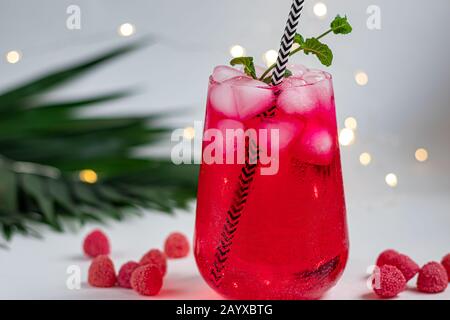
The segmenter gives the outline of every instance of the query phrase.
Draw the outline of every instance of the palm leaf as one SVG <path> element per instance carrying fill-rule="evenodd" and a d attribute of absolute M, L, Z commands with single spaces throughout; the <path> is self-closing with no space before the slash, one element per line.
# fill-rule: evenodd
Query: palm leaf
<path fill-rule="evenodd" d="M 104 223 L 111 219 L 121 220 L 131 213 L 139 213 L 142 207 L 172 214 L 176 208 L 186 208 L 195 195 L 198 171 L 198 166 L 176 166 L 167 159 L 139 159 L 132 156 L 134 148 L 158 143 L 170 132 L 170 128 L 158 125 L 158 121 L 169 113 L 136 117 L 117 117 L 111 118 L 79 117 L 78 110 L 99 104 L 122 99 L 132 94 L 133 90 L 125 90 L 72 100 L 49 103 L 42 102 L 41 95 L 75 79 L 101 65 L 144 46 L 142 41 L 111 50 L 86 61 L 42 76 L 19 86 L 0 95 L 0 232 L 7 241 L 16 233 L 32 236 L 40 235 L 34 228 L 38 225 L 45 225 L 58 232 L 65 231 L 68 222 L 74 221 L 81 225 L 91 222 Z M 78 173 L 84 169 L 94 170 L 98 175 L 98 182 L 91 184 L 80 181 Z"/>
<path fill-rule="evenodd" d="M 4 93 L 0 95 L 0 111 L 4 111 L 10 109 L 17 109 L 27 105 L 26 104 L 18 105 L 18 104 L 31 97 L 38 95 L 74 80 L 104 63 L 129 53 L 138 49 L 149 43 L 151 41 L 149 40 L 122 46 L 70 67 L 61 69 L 37 78 Z"/>

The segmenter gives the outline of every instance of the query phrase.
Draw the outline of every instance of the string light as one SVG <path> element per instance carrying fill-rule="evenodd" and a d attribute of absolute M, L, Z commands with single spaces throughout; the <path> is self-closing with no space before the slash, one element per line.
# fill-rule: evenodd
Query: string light
<path fill-rule="evenodd" d="M 6 61 L 11 64 L 14 64 L 20 61 L 21 59 L 21 55 L 19 51 L 13 50 L 8 52 L 7 52 L 5 56 L 6 57 Z"/>
<path fill-rule="evenodd" d="M 315 4 L 313 8 L 313 11 L 316 16 L 322 18 L 326 16 L 327 14 L 327 7 L 324 3 L 320 2 L 319 2 Z"/>
<path fill-rule="evenodd" d="M 355 80 L 358 85 L 363 86 L 367 85 L 369 80 L 367 73 L 363 72 L 365 71 L 360 71 L 355 74 Z"/>
<path fill-rule="evenodd" d="M 353 144 L 355 140 L 355 136 L 354 131 L 348 128 L 345 128 L 341 130 L 339 134 L 339 143 L 343 146 L 348 146 Z"/>
<path fill-rule="evenodd" d="M 368 166 L 371 163 L 372 159 L 371 155 L 369 153 L 365 152 L 361 154 L 359 158 L 360 163 L 364 166 Z"/>
<path fill-rule="evenodd" d="M 276 50 L 270 49 L 272 50 L 269 50 L 264 54 L 263 59 L 268 67 L 269 67 L 274 64 L 277 60 L 278 56 L 278 54 Z"/>
<path fill-rule="evenodd" d="M 428 152 L 427 150 L 423 148 L 420 148 L 416 150 L 415 155 L 416 160 L 420 162 L 424 162 L 428 160 Z"/>
<path fill-rule="evenodd" d="M 398 180 L 397 176 L 393 173 L 390 173 L 386 175 L 385 180 L 386 184 L 391 187 L 396 187 L 398 184 Z"/>
<path fill-rule="evenodd" d="M 233 45 L 230 49 L 230 53 L 233 58 L 241 57 L 245 56 L 246 52 L 245 48 L 239 45 Z"/>
<path fill-rule="evenodd" d="M 98 176 L 96 172 L 90 169 L 86 169 L 79 172 L 79 179 L 83 182 L 87 183 L 92 184 L 96 183 L 98 179 Z"/>
<path fill-rule="evenodd" d="M 297 43 L 293 43 L 291 51 L 293 51 L 299 48 L 300 46 L 301 45 Z"/>
<path fill-rule="evenodd" d="M 183 132 L 183 134 L 184 138 L 190 140 L 194 139 L 195 135 L 195 129 L 192 127 L 186 127 Z"/>
<path fill-rule="evenodd" d="M 124 37 L 128 37 L 134 34 L 135 32 L 135 27 L 133 24 L 129 23 L 125 23 L 120 25 L 118 31 L 119 35 L 123 36 Z"/>
<path fill-rule="evenodd" d="M 358 125 L 357 122 L 357 120 L 353 117 L 349 117 L 345 119 L 344 123 L 345 127 L 352 130 L 356 130 Z"/>

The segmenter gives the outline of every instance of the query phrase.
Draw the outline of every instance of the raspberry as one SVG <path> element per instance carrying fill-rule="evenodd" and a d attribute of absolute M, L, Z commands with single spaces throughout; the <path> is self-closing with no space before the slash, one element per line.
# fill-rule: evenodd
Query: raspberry
<path fill-rule="evenodd" d="M 442 259 L 441 263 L 444 267 L 446 270 L 449 280 L 450 282 L 450 254 L 448 254 Z"/>
<path fill-rule="evenodd" d="M 142 266 L 138 267 L 132 274 L 130 282 L 133 289 L 141 295 L 150 296 L 156 295 L 160 292 L 162 285 L 162 276 L 159 270 L 156 266 L 149 264 Z"/>
<path fill-rule="evenodd" d="M 106 235 L 100 230 L 94 230 L 86 236 L 83 245 L 83 249 L 85 254 L 90 257 L 94 258 L 100 255 L 108 255 L 110 252 L 110 246 L 109 241 Z"/>
<path fill-rule="evenodd" d="M 407 282 L 411 279 L 418 273 L 420 269 L 419 265 L 415 262 L 409 257 L 403 254 L 399 254 L 399 255 L 393 257 L 390 262 L 390 265 L 396 266 L 403 274 Z"/>
<path fill-rule="evenodd" d="M 88 282 L 91 286 L 98 287 L 113 287 L 116 283 L 116 276 L 113 262 L 108 256 L 104 255 L 100 255 L 95 258 L 91 263 L 88 273 Z"/>
<path fill-rule="evenodd" d="M 403 254 L 397 252 L 393 250 L 387 250 L 380 254 L 377 260 L 377 266 L 390 265 L 397 267 L 403 274 L 407 282 L 411 279 L 416 275 L 420 268 L 411 258 Z"/>
<path fill-rule="evenodd" d="M 384 251 L 378 256 L 376 263 L 376 265 L 380 267 L 384 265 L 389 264 L 389 262 L 391 259 L 399 254 L 398 252 L 392 249 L 388 249 Z"/>
<path fill-rule="evenodd" d="M 394 266 L 389 265 L 385 265 L 375 270 L 373 282 L 372 284 L 374 292 L 379 296 L 383 298 L 391 298 L 396 296 L 402 291 L 403 291 L 406 285 L 406 281 L 404 276 L 400 270 Z"/>
<path fill-rule="evenodd" d="M 152 264 L 158 267 L 163 277 L 166 273 L 167 269 L 167 260 L 165 254 L 161 251 L 157 249 L 152 249 L 146 253 L 141 259 L 139 263 L 140 263 L 140 265 Z"/>
<path fill-rule="evenodd" d="M 130 261 L 124 264 L 123 264 L 119 271 L 118 276 L 118 284 L 120 287 L 127 288 L 131 288 L 130 280 L 133 272 L 140 266 L 138 262 Z"/>
<path fill-rule="evenodd" d="M 447 288 L 448 284 L 448 278 L 447 273 L 444 267 L 440 263 L 436 262 L 429 262 L 420 269 L 419 274 L 417 281 L 417 287 L 419 291 L 426 293 L 436 293 L 443 292 Z"/>
<path fill-rule="evenodd" d="M 168 258 L 174 258 L 172 259 L 182 258 L 187 256 L 189 251 L 189 242 L 185 235 L 182 234 L 177 232 L 174 232 L 168 236 L 165 242 L 164 248 L 165 254 L 166 254 Z"/>

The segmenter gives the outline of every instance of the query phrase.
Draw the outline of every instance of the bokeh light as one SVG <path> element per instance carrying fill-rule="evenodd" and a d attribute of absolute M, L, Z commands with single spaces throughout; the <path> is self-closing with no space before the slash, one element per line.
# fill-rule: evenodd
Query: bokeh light
<path fill-rule="evenodd" d="M 365 152 L 361 154 L 359 158 L 360 163 L 364 166 L 367 166 L 371 163 L 372 159 L 372 158 L 370 154 L 371 153 Z"/>
<path fill-rule="evenodd" d="M 346 118 L 344 123 L 345 127 L 349 129 L 356 130 L 358 125 L 357 122 L 357 120 L 353 117 L 350 117 Z"/>
<path fill-rule="evenodd" d="M 316 16 L 322 18 L 326 16 L 327 14 L 327 7 L 323 2 L 319 2 L 315 4 L 313 8 L 313 11 Z"/>
<path fill-rule="evenodd" d="M 424 162 L 428 160 L 428 152 L 427 150 L 423 148 L 420 148 L 416 150 L 415 155 L 416 160 L 420 162 Z"/>
<path fill-rule="evenodd" d="M 391 187 L 396 187 L 398 184 L 398 180 L 397 176 L 393 173 L 390 173 L 386 175 L 385 180 L 386 184 Z"/>
<path fill-rule="evenodd" d="M 265 62 L 267 67 L 269 67 L 275 63 L 278 57 L 278 52 L 275 50 L 271 49 L 266 52 L 265 53 L 263 57 L 263 58 Z"/>
<path fill-rule="evenodd" d="M 239 45 L 233 45 L 230 49 L 230 53 L 233 58 L 241 57 L 245 56 L 246 52 L 245 48 Z"/>
<path fill-rule="evenodd" d="M 134 25 L 130 23 L 125 23 L 120 25 L 118 31 L 119 35 L 123 36 L 124 37 L 128 37 L 134 34 L 136 30 Z"/>
<path fill-rule="evenodd" d="M 339 143 L 343 146 L 348 146 L 353 144 L 355 140 L 355 136 L 354 131 L 348 128 L 345 128 L 341 130 L 339 134 Z"/>
<path fill-rule="evenodd" d="M 195 129 L 192 127 L 187 127 L 185 128 L 184 129 L 183 134 L 184 138 L 190 140 L 194 139 L 195 135 Z"/>
<path fill-rule="evenodd" d="M 300 48 L 300 44 L 296 43 L 293 43 L 291 50 L 292 51 L 296 50 L 296 49 Z"/>
<path fill-rule="evenodd" d="M 355 80 L 358 85 L 363 86 L 367 85 L 369 80 L 367 73 L 363 72 L 365 71 L 360 71 L 355 74 Z"/>
<path fill-rule="evenodd" d="M 20 61 L 21 59 L 21 55 L 19 51 L 13 50 L 8 52 L 7 52 L 5 56 L 7 62 L 11 64 L 14 64 Z"/>
<path fill-rule="evenodd" d="M 89 169 L 85 169 L 85 170 L 80 171 L 79 175 L 79 179 L 83 182 L 87 183 L 92 184 L 96 183 L 98 181 L 98 177 L 97 173 L 93 170 Z"/>

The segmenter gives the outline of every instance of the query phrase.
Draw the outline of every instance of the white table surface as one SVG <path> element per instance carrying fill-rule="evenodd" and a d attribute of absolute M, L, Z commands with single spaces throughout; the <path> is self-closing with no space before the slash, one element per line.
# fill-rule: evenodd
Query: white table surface
<path fill-rule="evenodd" d="M 369 201 L 360 201 L 348 199 L 348 211 L 351 240 L 351 252 L 349 262 L 343 276 L 338 285 L 322 298 L 327 299 L 372 299 L 376 298 L 366 286 L 366 270 L 374 261 L 378 253 L 385 248 L 392 247 L 409 254 L 421 265 L 431 260 L 439 260 L 445 253 L 450 251 L 449 214 L 450 199 L 443 194 L 420 196 L 404 195 L 400 193 Z M 0 299 L 152 299 L 140 297 L 132 291 L 118 288 L 106 289 L 91 288 L 86 283 L 89 260 L 83 257 L 81 247 L 83 237 L 94 226 L 89 226 L 77 233 L 59 234 L 44 232 L 45 240 L 28 239 L 20 237 L 15 238 L 11 244 L 9 250 L 0 250 Z M 174 217 L 150 213 L 141 218 L 132 218 L 122 223 L 112 223 L 104 228 L 112 240 L 112 257 L 117 267 L 131 259 L 137 259 L 149 248 L 161 246 L 165 237 L 169 232 L 178 230 L 192 236 L 195 216 L 193 208 L 190 213 L 180 212 Z M 187 259 L 169 262 L 168 273 L 161 294 L 153 299 L 221 299 L 218 295 L 205 284 L 197 271 L 192 252 Z M 409 288 L 396 299 L 450 299 L 450 288 L 445 293 L 430 295 L 420 293 L 414 290 L 415 278 L 409 282 Z M 78 265 L 82 272 L 82 283 L 80 290 L 69 290 L 66 285 L 67 276 L 66 271 L 70 265 Z M 423 211 L 423 219 L 411 218 L 411 212 Z"/>

